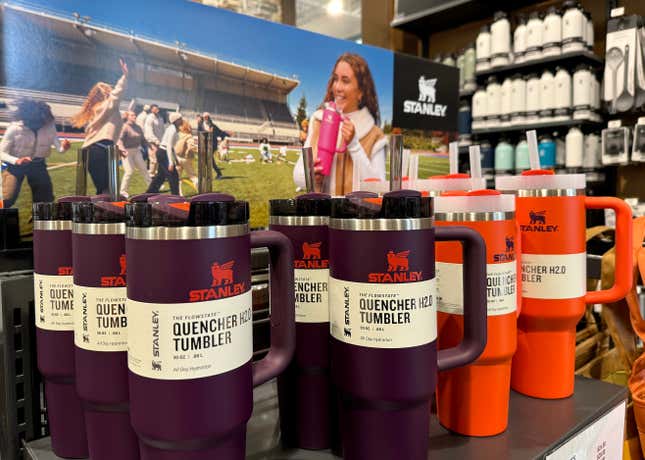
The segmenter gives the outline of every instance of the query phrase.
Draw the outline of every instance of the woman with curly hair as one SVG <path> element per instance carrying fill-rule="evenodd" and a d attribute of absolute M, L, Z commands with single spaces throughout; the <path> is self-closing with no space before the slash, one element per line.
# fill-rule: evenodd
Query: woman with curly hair
<path fill-rule="evenodd" d="M 380 122 L 380 111 L 374 82 L 368 65 L 364 58 L 359 55 L 351 53 L 344 53 L 337 59 L 327 85 L 326 95 L 320 107 L 312 116 L 308 126 L 308 133 L 304 146 L 313 148 L 315 162 L 315 182 L 320 190 L 323 185 L 322 169 L 317 158 L 317 145 L 324 104 L 332 101 L 345 117 L 338 137 L 347 145 L 347 152 L 335 154 L 329 179 L 323 191 L 335 195 L 344 195 L 352 191 L 361 179 L 372 177 L 384 180 L 387 140 L 383 132 L 378 126 Z M 301 156 L 294 168 L 294 182 L 299 187 L 305 187 L 303 160 Z"/>
<path fill-rule="evenodd" d="M 108 193 L 108 158 L 107 151 L 108 147 L 116 143 L 120 135 L 123 122 L 119 109 L 119 105 L 127 84 L 128 68 L 124 61 L 120 60 L 122 75 L 115 87 L 103 82 L 96 83 L 90 91 L 80 111 L 72 119 L 73 126 L 80 128 L 85 128 L 85 138 L 82 148 L 89 148 L 88 163 L 89 172 L 96 187 L 97 194 Z"/>
<path fill-rule="evenodd" d="M 12 123 L 8 127 L 0 144 L 0 160 L 8 164 L 7 168 L 2 174 L 2 190 L 5 207 L 11 207 L 15 202 L 19 194 L 25 176 L 31 188 L 33 202 L 53 201 L 54 197 L 51 179 L 47 170 L 46 158 L 50 157 L 52 145 L 61 153 L 69 150 L 70 144 L 68 140 L 58 141 L 54 117 L 49 105 L 41 101 L 26 98 L 17 101 Z"/>

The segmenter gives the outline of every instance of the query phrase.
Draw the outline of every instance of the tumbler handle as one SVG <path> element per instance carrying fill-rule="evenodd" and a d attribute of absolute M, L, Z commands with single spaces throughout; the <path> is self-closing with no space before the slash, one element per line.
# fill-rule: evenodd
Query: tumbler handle
<path fill-rule="evenodd" d="M 486 250 L 485 242 L 479 233 L 471 228 L 457 226 L 435 227 L 435 241 L 461 241 L 463 249 L 463 288 L 464 310 L 464 331 L 463 340 L 458 346 L 438 351 L 438 370 L 443 371 L 468 364 L 478 358 L 484 350 L 487 340 Z"/>
<path fill-rule="evenodd" d="M 271 331 L 270 338 L 271 344 L 267 356 L 253 364 L 253 386 L 257 386 L 275 377 L 283 372 L 292 359 L 295 348 L 295 304 L 293 263 L 294 259 L 293 247 L 289 239 L 284 235 L 275 231 L 255 231 L 250 234 L 251 248 L 265 247 L 269 249 L 270 261 L 270 302 L 271 312 L 270 317 Z"/>
<path fill-rule="evenodd" d="M 613 286 L 609 289 L 587 292 L 584 298 L 586 304 L 606 303 L 615 302 L 625 297 L 632 287 L 633 281 L 632 216 L 632 211 L 630 207 L 624 200 L 612 197 L 585 197 L 585 208 L 590 209 L 614 209 L 616 216 L 615 243 L 615 273 Z"/>

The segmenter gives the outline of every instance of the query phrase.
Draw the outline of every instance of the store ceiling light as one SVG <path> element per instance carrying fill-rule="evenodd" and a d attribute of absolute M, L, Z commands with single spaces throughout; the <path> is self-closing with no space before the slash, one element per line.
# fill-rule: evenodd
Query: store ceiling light
<path fill-rule="evenodd" d="M 330 0 L 326 8 L 328 15 L 333 16 L 337 16 L 341 14 L 343 10 L 343 5 L 342 0 Z"/>

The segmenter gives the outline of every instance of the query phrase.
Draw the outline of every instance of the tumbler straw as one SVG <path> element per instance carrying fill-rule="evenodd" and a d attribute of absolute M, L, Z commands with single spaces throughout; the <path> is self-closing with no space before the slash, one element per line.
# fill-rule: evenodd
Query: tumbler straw
<path fill-rule="evenodd" d="M 481 164 L 480 145 L 474 145 L 469 147 L 470 172 L 471 178 L 482 178 L 481 168 Z"/>
<path fill-rule="evenodd" d="M 539 154 L 536 130 L 531 130 L 526 132 L 528 146 L 529 150 L 529 154 L 530 166 L 532 170 L 537 170 L 541 169 L 540 166 Z"/>
<path fill-rule="evenodd" d="M 315 192 L 314 186 L 315 186 L 314 176 L 314 172 L 313 149 L 310 147 L 302 147 L 302 154 L 303 162 L 305 177 L 305 181 L 306 189 L 307 193 Z"/>
<path fill-rule="evenodd" d="M 458 174 L 458 153 L 459 155 L 458 146 L 458 142 L 451 142 L 449 145 L 449 154 L 450 170 L 450 174 Z"/>

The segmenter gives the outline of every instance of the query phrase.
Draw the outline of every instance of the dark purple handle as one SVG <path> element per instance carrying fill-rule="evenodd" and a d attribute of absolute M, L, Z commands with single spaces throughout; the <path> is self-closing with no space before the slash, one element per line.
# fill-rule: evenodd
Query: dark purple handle
<path fill-rule="evenodd" d="M 270 349 L 267 356 L 253 365 L 253 386 L 257 386 L 275 377 L 285 370 L 293 356 L 295 348 L 295 305 L 294 282 L 294 256 L 292 244 L 286 236 L 278 232 L 272 231 L 255 231 L 250 234 L 251 248 L 268 247 L 270 257 L 270 303 L 271 309 L 270 322 L 271 326 Z"/>
<path fill-rule="evenodd" d="M 477 359 L 483 351 L 487 342 L 487 303 L 486 280 L 486 248 L 484 240 L 478 232 L 470 228 L 455 226 L 448 227 L 435 227 L 435 241 L 462 241 L 463 253 L 463 287 L 464 309 L 464 336 L 462 341 L 458 346 L 438 351 L 438 370 L 442 371 L 465 365 Z"/>

